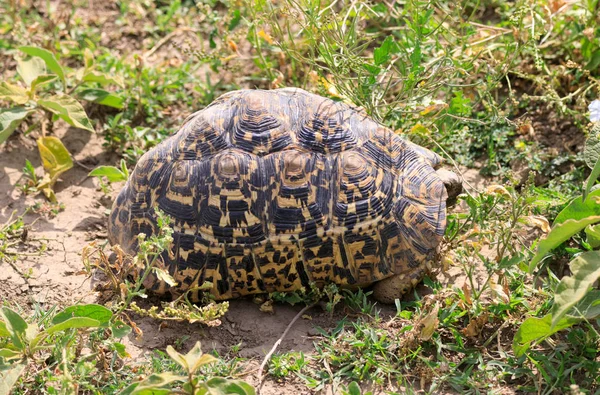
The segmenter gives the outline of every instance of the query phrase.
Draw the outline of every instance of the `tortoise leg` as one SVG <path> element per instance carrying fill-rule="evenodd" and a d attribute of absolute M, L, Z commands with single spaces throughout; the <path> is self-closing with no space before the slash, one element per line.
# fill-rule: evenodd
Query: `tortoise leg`
<path fill-rule="evenodd" d="M 422 265 L 424 266 L 416 269 L 412 273 L 406 274 L 398 274 L 384 279 L 374 284 L 373 293 L 374 298 L 379 302 L 389 304 L 394 303 L 395 299 L 400 299 L 405 294 L 415 287 L 422 279 L 428 269 L 428 265 Z"/>

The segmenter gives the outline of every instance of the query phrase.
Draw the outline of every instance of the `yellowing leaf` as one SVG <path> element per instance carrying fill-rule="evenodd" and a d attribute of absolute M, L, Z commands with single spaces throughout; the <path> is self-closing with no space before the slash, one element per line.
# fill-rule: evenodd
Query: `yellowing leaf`
<path fill-rule="evenodd" d="M 493 184 L 495 185 L 491 185 L 486 188 L 486 193 L 489 194 L 497 194 L 504 195 L 510 197 L 510 194 L 506 188 L 500 185 L 499 185 Z"/>
<path fill-rule="evenodd" d="M 95 131 L 83 108 L 79 102 L 70 96 L 62 94 L 57 95 L 47 98 L 38 100 L 38 104 L 57 115 L 71 125 L 94 133 Z"/>
<path fill-rule="evenodd" d="M 156 273 L 158 280 L 163 282 L 169 285 L 170 286 L 175 286 L 178 284 L 175 280 L 170 274 L 163 270 L 155 267 L 151 269 Z"/>
<path fill-rule="evenodd" d="M 42 59 L 50 71 L 56 74 L 60 78 L 64 85 L 66 85 L 65 80 L 64 72 L 62 68 L 56 59 L 53 53 L 45 49 L 31 46 L 23 46 L 18 48 L 19 50 L 31 56 L 36 57 Z"/>
<path fill-rule="evenodd" d="M 523 223 L 530 226 L 539 228 L 541 230 L 545 233 L 549 233 L 551 229 L 549 222 L 546 218 L 540 215 L 531 215 L 527 216 L 519 217 L 519 222 Z"/>
<path fill-rule="evenodd" d="M 43 60 L 36 57 L 34 57 L 28 60 L 24 60 L 20 58 L 17 58 L 17 72 L 29 87 L 32 83 L 38 76 L 46 74 L 46 68 Z"/>
<path fill-rule="evenodd" d="M 102 86 L 107 85 L 113 84 L 123 88 L 124 82 L 120 77 L 116 76 L 109 76 L 103 73 L 94 70 L 90 70 L 85 74 L 84 74 L 82 79 L 83 81 L 100 83 Z"/>
<path fill-rule="evenodd" d="M 4 142 L 14 131 L 23 120 L 34 111 L 21 107 L 13 107 L 0 112 L 0 144 Z"/>
<path fill-rule="evenodd" d="M 268 43 L 272 45 L 274 43 L 273 39 L 270 35 L 270 34 L 261 29 L 258 33 L 258 36 Z"/>
<path fill-rule="evenodd" d="M 70 154 L 59 139 L 56 137 L 51 136 L 47 137 L 42 137 L 37 140 L 38 147 L 44 168 L 50 177 L 49 187 L 51 188 L 61 174 L 73 167 L 73 162 Z"/>
<path fill-rule="evenodd" d="M 0 99 L 7 100 L 11 101 L 16 104 L 25 104 L 29 99 L 28 95 L 27 90 L 19 86 L 10 84 L 10 83 L 4 81 L 0 83 Z"/>
<path fill-rule="evenodd" d="M 437 301 L 432 311 L 421 320 L 421 325 L 420 340 L 429 340 L 432 336 L 436 329 L 438 328 L 439 322 L 438 317 L 439 305 Z"/>

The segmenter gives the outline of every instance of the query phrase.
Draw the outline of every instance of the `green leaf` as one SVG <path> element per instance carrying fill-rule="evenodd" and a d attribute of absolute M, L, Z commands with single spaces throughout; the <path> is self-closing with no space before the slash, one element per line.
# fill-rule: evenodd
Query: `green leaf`
<path fill-rule="evenodd" d="M 5 100 L 11 101 L 16 104 L 24 104 L 28 102 L 29 98 L 27 90 L 17 85 L 14 85 L 4 81 L 0 82 L 0 99 Z"/>
<path fill-rule="evenodd" d="M 0 370 L 0 394 L 10 394 L 13 387 L 22 374 L 27 365 L 26 361 L 22 361 L 13 365 L 9 368 L 5 370 Z"/>
<path fill-rule="evenodd" d="M 18 351 L 13 350 L 6 348 L 0 348 L 0 358 L 11 359 L 17 358 L 21 358 L 23 355 L 23 353 Z"/>
<path fill-rule="evenodd" d="M 600 157 L 596 162 L 586 182 L 586 184 L 583 193 L 583 199 L 585 200 L 590 190 L 594 185 L 596 181 L 600 175 Z"/>
<path fill-rule="evenodd" d="M 83 55 L 84 59 L 84 66 L 86 70 L 87 70 L 91 69 L 94 63 L 94 57 L 93 53 L 89 48 L 85 48 L 84 51 Z"/>
<path fill-rule="evenodd" d="M 521 325 L 514 337 L 512 347 L 516 357 L 523 356 L 533 343 L 538 343 L 557 332 L 573 325 L 580 321 L 578 320 L 567 317 L 562 319 L 552 328 L 552 314 L 548 314 L 542 318 L 531 317 L 526 319 Z"/>
<path fill-rule="evenodd" d="M 600 290 L 593 289 L 584 296 L 567 314 L 568 317 L 576 319 L 585 319 L 589 320 L 596 319 L 600 317 Z"/>
<path fill-rule="evenodd" d="M 131 333 L 132 329 L 131 327 L 120 320 L 117 320 L 114 324 L 110 326 L 113 336 L 113 337 L 118 338 L 122 338 L 126 336 L 130 333 Z"/>
<path fill-rule="evenodd" d="M 592 216 L 581 220 L 569 219 L 552 227 L 552 229 L 545 239 L 541 240 L 538 245 L 537 251 L 529 265 L 529 272 L 532 273 L 536 266 L 546 254 L 583 229 L 588 225 L 600 222 L 600 216 Z"/>
<path fill-rule="evenodd" d="M 91 88 L 78 92 L 77 95 L 79 98 L 84 100 L 93 102 L 115 108 L 119 109 L 123 109 L 124 99 L 121 97 L 104 90 Z"/>
<path fill-rule="evenodd" d="M 600 135 L 596 132 L 595 127 L 592 127 L 592 130 L 589 131 L 589 136 L 585 143 L 583 155 L 587 166 L 592 170 L 600 157 Z"/>
<path fill-rule="evenodd" d="M 51 322 L 55 325 L 74 317 L 84 317 L 91 318 L 100 322 L 101 323 L 108 323 L 113 315 L 110 309 L 98 304 L 87 304 L 83 305 L 74 305 L 66 308 L 55 316 Z"/>
<path fill-rule="evenodd" d="M 383 64 L 389 61 L 391 57 L 391 54 L 398 52 L 398 46 L 393 37 L 393 36 L 389 35 L 382 43 L 380 47 L 375 49 L 373 54 L 374 60 L 375 65 L 378 66 Z"/>
<path fill-rule="evenodd" d="M 578 303 L 588 292 L 593 283 L 600 278 L 600 251 L 588 251 L 579 255 L 570 262 L 570 268 L 572 275 L 563 277 L 557 287 L 555 294 L 554 304 L 552 310 L 552 327 L 556 326 L 566 313 L 570 309 Z"/>
<path fill-rule="evenodd" d="M 42 137 L 37 140 L 38 147 L 44 168 L 50 177 L 50 188 L 61 174 L 73 167 L 73 162 L 70 154 L 59 139 L 60 138 L 50 136 L 48 137 Z"/>
<path fill-rule="evenodd" d="M 39 75 L 36 79 L 32 81 L 31 88 L 32 91 L 34 91 L 39 87 L 49 83 L 57 79 L 57 75 L 44 74 L 43 75 Z"/>
<path fill-rule="evenodd" d="M 348 387 L 348 394 L 351 395 L 361 395 L 361 391 L 360 387 L 357 383 L 357 382 L 354 381 L 350 383 Z"/>
<path fill-rule="evenodd" d="M 558 214 L 553 223 L 553 227 L 569 219 L 581 220 L 591 216 L 600 216 L 600 189 L 591 192 L 585 201 L 580 197 L 574 199 Z"/>
<path fill-rule="evenodd" d="M 4 321 L 0 321 L 0 337 L 10 337 L 10 333 L 7 328 L 6 324 Z"/>
<path fill-rule="evenodd" d="M 35 57 L 28 60 L 24 60 L 18 57 L 17 58 L 17 71 L 18 73 L 28 86 L 31 86 L 33 81 L 41 75 L 46 74 L 46 68 L 45 64 L 43 60 Z"/>
<path fill-rule="evenodd" d="M 233 13 L 233 15 L 229 23 L 228 27 L 228 31 L 232 31 L 234 28 L 238 26 L 241 20 L 241 12 L 239 9 L 235 9 Z"/>
<path fill-rule="evenodd" d="M 586 237 L 586 241 L 591 247 L 595 249 L 600 247 L 600 224 L 596 224 L 598 225 L 590 225 L 585 228 Z"/>
<path fill-rule="evenodd" d="M 20 350 L 24 350 L 26 346 L 24 341 L 27 337 L 26 333 L 28 326 L 27 322 L 16 312 L 11 309 L 7 307 L 3 307 L 0 311 L 0 317 L 4 321 L 6 328 L 10 335 L 13 344 L 16 348 Z"/>
<path fill-rule="evenodd" d="M 57 332 L 62 331 L 70 329 L 96 327 L 102 326 L 100 321 L 90 318 L 86 317 L 74 317 L 53 326 L 49 328 L 44 333 L 50 335 Z"/>
<path fill-rule="evenodd" d="M 201 350 L 200 342 L 197 342 L 191 350 L 185 355 L 178 353 L 172 346 L 168 346 L 166 350 L 168 354 L 171 358 L 185 369 L 188 373 L 193 374 L 201 366 L 207 364 L 212 363 L 217 361 L 217 359 L 211 355 L 207 354 L 203 354 Z"/>
<path fill-rule="evenodd" d="M 82 80 L 88 82 L 95 82 L 99 83 L 103 86 L 112 84 L 116 85 L 120 87 L 124 87 L 123 81 L 120 77 L 116 76 L 109 76 L 106 74 L 94 70 L 90 70 L 83 76 Z"/>
<path fill-rule="evenodd" d="M 113 166 L 99 166 L 93 170 L 88 174 L 89 176 L 106 177 L 110 183 L 111 182 L 126 181 L 127 177 L 120 169 Z"/>
<path fill-rule="evenodd" d="M 36 47 L 30 46 L 20 46 L 19 50 L 31 56 L 38 57 L 42 59 L 45 63 L 48 69 L 57 75 L 62 81 L 64 86 L 66 86 L 64 71 L 56 59 L 53 53 L 44 49 Z"/>
<path fill-rule="evenodd" d="M 227 379 L 225 378 L 216 377 L 209 380 L 204 384 L 208 391 L 204 394 L 217 395 L 234 395 L 232 394 L 241 395 L 254 395 L 255 391 L 253 387 L 244 381 Z"/>
<path fill-rule="evenodd" d="M 13 107 L 0 112 L 0 144 L 7 140 L 10 135 L 15 131 L 18 126 L 27 116 L 34 111 L 23 107 Z"/>
<path fill-rule="evenodd" d="M 37 101 L 39 105 L 54 113 L 71 125 L 94 133 L 95 131 L 83 108 L 79 102 L 70 96 L 62 94 L 59 94 L 45 99 L 40 99 Z"/>
<path fill-rule="evenodd" d="M 170 394 L 172 390 L 162 388 L 172 383 L 178 381 L 187 381 L 187 377 L 179 376 L 169 372 L 165 372 L 167 373 L 153 374 L 140 382 L 132 384 L 123 390 L 119 395 L 147 395 Z"/>

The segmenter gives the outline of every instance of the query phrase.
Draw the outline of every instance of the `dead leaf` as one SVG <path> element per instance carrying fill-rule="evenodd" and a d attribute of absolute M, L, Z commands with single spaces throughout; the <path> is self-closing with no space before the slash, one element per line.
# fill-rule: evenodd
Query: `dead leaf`
<path fill-rule="evenodd" d="M 429 340 L 432 336 L 435 331 L 438 327 L 439 323 L 438 316 L 439 308 L 439 304 L 440 303 L 436 302 L 433 309 L 421 320 L 421 324 L 420 339 L 423 340 Z"/>

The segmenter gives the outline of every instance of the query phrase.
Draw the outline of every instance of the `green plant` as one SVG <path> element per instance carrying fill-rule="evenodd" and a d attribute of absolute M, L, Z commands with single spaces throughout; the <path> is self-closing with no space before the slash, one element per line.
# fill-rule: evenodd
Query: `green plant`
<path fill-rule="evenodd" d="M 600 317 L 600 292 L 593 285 L 600 277 L 600 226 L 596 224 L 600 223 L 600 188 L 589 192 L 600 174 L 600 157 L 597 150 L 597 140 L 600 133 L 600 123 L 596 123 L 592 130 L 592 136 L 588 142 L 585 153 L 588 164 L 593 163 L 591 173 L 583 189 L 583 194 L 570 202 L 558 215 L 548 236 L 539 242 L 536 253 L 527 267 L 531 273 L 551 250 L 555 249 L 566 241 L 584 231 L 586 240 L 581 242 L 583 247 L 569 264 L 571 275 L 563 277 L 556 287 L 551 312 L 542 318 L 531 317 L 524 321 L 515 335 L 513 346 L 516 355 L 522 355 L 534 344 L 543 340 L 563 329 L 570 327 L 583 320 L 588 321 Z"/>
<path fill-rule="evenodd" d="M 122 86 L 120 79 L 96 71 L 93 54 L 88 49 L 84 53 L 85 66 L 71 73 L 66 73 L 64 68 L 59 63 L 53 53 L 42 48 L 30 46 L 22 46 L 18 48 L 28 59 L 17 56 L 17 71 L 27 88 L 5 81 L 0 82 L 0 100 L 11 102 L 13 106 L 0 112 L 0 143 L 4 142 L 19 126 L 27 118 L 34 113 L 38 113 L 37 121 L 29 126 L 25 134 L 41 126 L 42 136 L 36 142 L 47 174 L 33 186 L 43 192 L 49 200 L 55 202 L 56 198 L 52 189 L 59 176 L 73 166 L 70 154 L 58 138 L 46 135 L 46 129 L 52 127 L 53 121 L 60 118 L 72 126 L 91 132 L 95 131 L 84 109 L 77 99 L 78 98 L 121 109 L 122 103 L 120 98 L 102 89 L 92 88 L 77 90 L 81 85 L 99 84 L 103 85 L 114 84 Z M 71 82 L 71 88 L 66 82 Z"/>
<path fill-rule="evenodd" d="M 113 166 L 100 166 L 91 171 L 87 176 L 96 176 L 104 193 L 106 194 L 109 192 L 108 187 L 104 180 L 106 179 L 109 184 L 115 182 L 126 181 L 129 177 L 129 172 L 125 160 L 122 159 L 120 162 L 120 168 Z"/>
<path fill-rule="evenodd" d="M 139 382 L 132 384 L 122 391 L 120 395 L 149 394 L 162 394 L 179 393 L 196 395 L 207 394 L 230 394 L 251 395 L 255 394 L 254 388 L 248 384 L 242 381 L 216 377 L 202 382 L 196 375 L 199 368 L 205 365 L 217 362 L 216 358 L 208 354 L 203 354 L 198 341 L 193 348 L 185 355 L 178 353 L 172 346 L 168 346 L 166 351 L 171 359 L 179 365 L 188 376 L 182 376 L 169 372 L 151 375 Z"/>
<path fill-rule="evenodd" d="M 53 317 L 46 328 L 37 323 L 31 324 L 15 311 L 7 307 L 1 307 L 0 312 L 0 374 L 3 378 L 0 382 L 0 393 L 9 393 L 29 363 L 36 363 L 41 352 L 51 350 L 55 347 L 55 341 L 70 331 L 78 331 L 87 328 L 109 328 L 115 331 L 123 331 L 118 326 L 111 326 L 112 312 L 103 306 L 91 304 L 89 305 L 79 305 L 68 307 Z"/>

